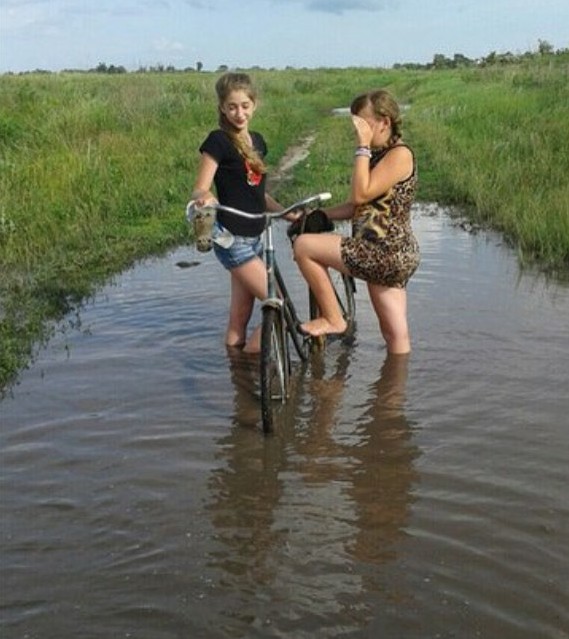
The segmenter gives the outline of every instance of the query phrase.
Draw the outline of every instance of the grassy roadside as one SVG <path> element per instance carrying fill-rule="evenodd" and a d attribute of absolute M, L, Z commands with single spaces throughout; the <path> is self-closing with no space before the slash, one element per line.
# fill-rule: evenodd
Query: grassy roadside
<path fill-rule="evenodd" d="M 539 61 L 513 68 L 487 69 L 470 69 L 460 72 L 441 74 L 417 87 L 409 115 L 410 134 L 422 159 L 424 195 L 434 200 L 468 207 L 469 218 L 503 233 L 517 251 L 521 264 L 533 263 L 550 272 L 567 272 L 569 264 L 569 143 L 569 57 Z"/>
<path fill-rule="evenodd" d="M 383 85 L 392 90 L 400 102 L 407 106 L 405 113 L 405 136 L 418 154 L 420 179 L 419 199 L 457 206 L 475 223 L 501 232 L 517 251 L 521 265 L 532 264 L 549 273 L 567 275 L 569 271 L 569 157 L 569 56 L 548 59 L 535 59 L 514 67 L 436 71 L 394 71 L 385 75 Z M 318 137 L 306 165 L 298 169 L 295 179 L 300 192 L 307 189 L 318 178 L 342 199 L 348 193 L 352 138 L 347 124 L 339 118 L 327 118 L 320 123 Z M 316 174 L 313 167 L 324 167 Z"/>
<path fill-rule="evenodd" d="M 33 355 L 35 346 L 48 336 L 55 322 L 90 296 L 98 286 L 142 257 L 190 241 L 182 213 L 193 180 L 199 143 L 217 119 L 213 88 L 217 73 L 101 75 L 97 74 L 0 76 L 0 389 L 6 387 Z M 371 69 L 254 71 L 262 96 L 254 127 L 263 132 L 270 145 L 269 163 L 275 166 L 287 148 L 312 131 L 317 137 L 308 160 L 295 173 L 295 181 L 282 183 L 278 195 L 285 203 L 305 193 L 326 188 L 339 200 L 347 196 L 353 139 L 348 121 L 329 115 L 332 108 L 347 105 L 355 94 L 372 87 L 387 86 L 409 107 L 405 125 L 420 161 L 422 199 L 467 206 L 472 218 L 501 230 L 518 247 L 521 261 L 536 260 L 546 269 L 569 268 L 569 186 L 565 177 L 569 172 L 569 60 L 557 59 L 514 67 L 436 71 L 390 71 Z"/>
<path fill-rule="evenodd" d="M 182 213 L 192 185 L 198 156 L 197 149 L 208 130 L 215 126 L 217 117 L 214 89 L 217 74 L 156 74 L 108 76 L 95 74 L 0 76 L 0 334 L 0 389 L 5 387 L 32 356 L 36 345 L 49 335 L 54 323 L 92 294 L 98 286 L 140 258 L 190 241 Z M 341 72 L 292 71 L 255 73 L 262 100 L 254 123 L 270 143 L 269 162 L 274 166 L 288 147 L 316 128 L 323 115 L 351 93 Z M 371 83 L 377 72 L 363 71 Z"/>

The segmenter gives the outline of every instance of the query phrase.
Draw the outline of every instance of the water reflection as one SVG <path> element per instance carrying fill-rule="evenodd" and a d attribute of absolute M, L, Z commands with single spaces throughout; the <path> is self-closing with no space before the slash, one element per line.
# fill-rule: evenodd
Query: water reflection
<path fill-rule="evenodd" d="M 316 355 L 286 414 L 287 422 L 272 438 L 259 437 L 258 361 L 238 353 L 230 353 L 229 360 L 234 390 L 235 418 L 230 432 L 218 441 L 217 466 L 210 478 L 211 497 L 208 508 L 216 534 L 217 548 L 209 554 L 209 566 L 219 574 L 218 586 L 232 603 L 221 610 L 233 632 L 244 623 L 251 633 L 254 628 L 287 628 L 287 632 L 335 627 L 341 620 L 345 630 L 352 624 L 354 630 L 368 623 L 373 611 L 362 602 L 377 595 L 381 573 L 369 569 L 396 558 L 396 542 L 404 535 L 416 474 L 412 465 L 418 454 L 405 413 L 405 402 L 409 355 L 387 355 L 376 380 L 362 385 L 360 375 L 350 375 L 352 349 L 340 347 L 336 354 Z M 356 617 L 350 611 L 360 610 Z"/>
<path fill-rule="evenodd" d="M 418 476 L 412 464 L 419 454 L 418 448 L 412 443 L 411 432 L 404 407 L 409 355 L 389 355 L 386 359 L 379 379 L 371 385 L 368 392 L 370 400 L 364 417 L 357 426 L 356 432 L 361 439 L 362 445 L 356 447 L 353 453 L 358 461 L 358 466 L 353 473 L 351 494 L 358 511 L 358 533 L 351 551 L 358 560 L 371 563 L 378 563 L 394 557 L 393 544 L 403 533 L 412 500 L 412 487 Z"/>
<path fill-rule="evenodd" d="M 313 410 L 309 427 L 297 446 L 305 455 L 304 477 L 307 482 L 325 482 L 334 481 L 343 483 L 343 495 L 352 508 L 353 535 L 346 542 L 346 550 L 355 561 L 379 564 L 395 557 L 394 543 L 403 533 L 412 500 L 412 487 L 418 476 L 412 464 L 419 453 L 411 438 L 411 428 L 405 413 L 406 388 L 410 355 L 387 355 L 376 380 L 364 386 L 359 378 L 355 380 L 351 377 L 348 368 L 350 351 L 346 351 L 337 359 L 335 368 L 330 375 L 326 375 L 323 367 L 314 367 L 310 389 L 313 396 Z M 342 422 L 346 415 L 338 416 L 338 407 L 351 404 L 352 419 Z M 349 401 L 347 395 L 358 398 L 354 403 Z"/>
<path fill-rule="evenodd" d="M 138 639 L 269 637 L 366 639 L 442 637 L 520 639 L 569 638 L 567 599 L 569 509 L 567 487 L 569 352 L 569 287 L 519 272 L 515 257 L 494 234 L 466 235 L 439 212 L 432 215 L 418 211 L 415 221 L 424 261 L 410 285 L 409 303 L 415 350 L 408 360 L 387 359 L 378 345 L 377 321 L 364 293 L 358 297 L 357 330 L 353 346 L 334 343 L 293 376 L 297 384 L 281 430 L 269 439 L 260 433 L 258 362 L 227 355 L 222 347 L 226 294 L 214 256 L 205 253 L 197 268 L 181 269 L 174 264 L 188 257 L 188 248 L 136 266 L 81 312 L 84 330 L 57 335 L 0 406 L 0 579 L 2 590 L 0 637 L 8 639 L 87 636 L 91 639 L 132 636 Z M 307 297 L 302 282 L 294 299 Z"/>

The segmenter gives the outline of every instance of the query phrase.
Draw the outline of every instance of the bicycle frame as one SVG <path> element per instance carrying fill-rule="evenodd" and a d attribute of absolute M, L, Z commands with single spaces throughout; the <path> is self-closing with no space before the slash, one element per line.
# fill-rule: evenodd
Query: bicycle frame
<path fill-rule="evenodd" d="M 263 307 L 268 306 L 281 309 L 283 305 L 283 300 L 288 297 L 284 295 L 279 296 L 279 292 L 286 293 L 283 279 L 278 270 L 275 253 L 272 224 L 274 219 L 281 218 L 294 211 L 301 211 L 306 214 L 310 210 L 315 208 L 325 201 L 331 198 L 331 193 L 324 192 L 306 198 L 297 202 L 280 212 L 263 212 L 266 222 L 264 232 L 264 258 L 267 275 L 267 297 L 261 302 Z M 211 211 L 214 215 L 218 210 L 248 219 L 258 219 L 259 214 L 254 214 L 216 203 L 198 209 L 201 214 Z M 198 211 L 193 202 L 189 202 L 186 208 L 186 218 L 190 222 Z M 293 320 L 298 324 L 298 318 L 291 302 L 289 306 Z"/>
<path fill-rule="evenodd" d="M 294 211 L 301 211 L 306 214 L 331 197 L 330 193 L 322 193 L 302 200 L 279 212 L 265 212 L 264 245 L 264 258 L 267 280 L 267 296 L 261 301 L 263 317 L 262 325 L 260 362 L 261 406 L 263 429 L 266 434 L 273 431 L 276 413 L 275 400 L 280 400 L 281 405 L 288 401 L 291 370 L 290 348 L 288 337 L 292 340 L 296 351 L 303 362 L 309 357 L 311 343 L 319 339 L 308 336 L 300 330 L 300 322 L 294 304 L 289 296 L 285 283 L 277 263 L 272 227 L 273 219 L 283 217 Z M 200 215 L 214 214 L 220 211 L 251 219 L 258 219 L 259 214 L 253 214 L 219 204 L 214 204 L 199 210 Z M 191 201 L 186 208 L 187 219 L 191 222 L 196 213 Z M 232 235 L 227 231 L 230 241 Z"/>
<path fill-rule="evenodd" d="M 272 218 L 267 216 L 267 221 L 264 233 L 265 255 L 265 263 L 267 275 L 267 295 L 266 299 L 262 301 L 262 306 L 268 305 L 280 308 L 283 302 L 278 294 L 279 292 L 277 284 L 277 267 L 273 239 Z"/>

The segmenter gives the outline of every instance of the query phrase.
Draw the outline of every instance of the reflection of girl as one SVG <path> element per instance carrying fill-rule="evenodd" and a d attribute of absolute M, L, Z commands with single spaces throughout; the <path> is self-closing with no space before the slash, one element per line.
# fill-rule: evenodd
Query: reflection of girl
<path fill-rule="evenodd" d="M 244 350 L 254 352 L 259 350 L 259 330 L 255 331 L 247 342 L 246 337 L 247 326 L 251 316 L 255 298 L 263 299 L 266 295 L 266 272 L 261 258 L 262 252 L 261 236 L 264 226 L 263 212 L 281 210 L 280 205 L 265 192 L 266 168 L 263 159 L 267 152 L 265 140 L 260 133 L 249 131 L 249 124 L 257 106 L 256 92 L 248 75 L 241 73 L 227 73 L 220 77 L 216 84 L 219 114 L 219 129 L 212 131 L 200 147 L 201 158 L 192 198 L 199 208 L 216 200 L 210 189 L 214 181 L 219 203 L 255 214 L 260 214 L 257 220 L 246 219 L 220 212 L 213 234 L 215 254 L 221 263 L 231 273 L 231 298 L 226 340 L 227 346 L 245 346 Z M 234 237 L 223 244 L 220 236 L 224 230 L 229 230 Z"/>
<path fill-rule="evenodd" d="M 336 503 L 338 513 L 343 506 L 346 519 L 352 507 L 355 512 L 353 534 L 347 543 L 351 556 L 365 563 L 380 563 L 392 557 L 394 543 L 401 534 L 408 516 L 411 487 L 416 475 L 413 465 L 418 449 L 411 443 L 411 433 L 405 413 L 405 402 L 409 354 L 387 354 L 378 379 L 365 388 L 365 398 L 362 403 L 358 392 L 357 403 L 349 413 L 356 419 L 349 429 L 349 437 L 337 430 L 337 411 L 340 404 L 347 401 L 346 394 L 350 392 L 346 384 L 346 362 L 341 362 L 335 375 L 312 380 L 312 403 L 310 428 L 305 435 L 295 436 L 295 449 L 304 461 L 302 470 L 305 481 L 316 486 L 327 486 L 331 491 L 335 483 L 344 486 L 344 496 L 350 497 L 343 505 Z M 357 408 L 363 408 L 363 412 L 357 413 Z"/>
<path fill-rule="evenodd" d="M 216 548 L 210 555 L 209 566 L 219 569 L 221 576 L 219 587 L 227 589 L 233 602 L 236 592 L 238 602 L 243 594 L 259 588 L 265 593 L 275 578 L 271 556 L 277 555 L 286 542 L 286 531 L 275 530 L 276 512 L 281 499 L 284 485 L 281 475 L 286 469 L 286 457 L 283 452 L 283 442 L 278 436 L 267 439 L 259 436 L 260 418 L 258 399 L 254 392 L 258 379 L 258 367 L 255 360 L 238 349 L 227 350 L 232 384 L 235 390 L 233 426 L 218 441 L 216 447 L 216 463 L 209 482 L 210 494 L 207 507 L 215 533 Z M 229 615 L 234 623 L 244 610 L 226 610 L 221 614 Z M 243 616 L 243 621 L 247 626 L 248 620 Z"/>
<path fill-rule="evenodd" d="M 353 237 L 347 238 L 332 234 L 304 234 L 295 241 L 294 248 L 295 257 L 300 269 L 317 299 L 321 312 L 321 317 L 301 325 L 305 332 L 315 336 L 346 331 L 346 323 L 339 308 L 328 274 L 329 267 L 366 281 L 371 301 L 378 318 L 382 333 L 390 353 L 406 353 L 410 351 L 410 340 L 407 321 L 405 286 L 419 264 L 419 249 L 410 224 L 410 208 L 415 196 L 416 168 L 413 153 L 402 141 L 399 107 L 388 92 L 379 90 L 361 95 L 352 102 L 351 109 L 357 144 L 352 172 L 351 198 L 349 202 L 324 210 L 330 219 L 353 219 Z"/>
<path fill-rule="evenodd" d="M 259 437 L 259 414 L 252 391 L 253 359 L 229 348 L 231 380 L 235 391 L 235 420 L 231 429 L 217 441 L 215 463 L 211 473 L 206 509 L 213 529 L 212 546 L 207 558 L 208 569 L 215 577 L 215 594 L 218 604 L 217 622 L 240 636 L 267 634 L 273 636 L 299 636 L 311 624 L 318 624 L 320 636 L 334 636 L 341 625 L 345 635 L 363 636 L 371 616 L 367 601 L 377 602 L 376 577 L 384 573 L 374 567 L 392 558 L 407 521 L 416 454 L 404 413 L 405 389 L 408 355 L 388 356 L 377 381 L 368 385 L 366 372 L 356 379 L 348 373 L 354 350 L 342 348 L 339 354 L 328 348 L 323 358 L 315 358 L 305 393 L 298 388 L 299 400 L 287 426 L 270 438 Z"/>
<path fill-rule="evenodd" d="M 401 535 L 408 516 L 411 497 L 411 487 L 416 477 L 413 463 L 418 453 L 417 448 L 411 442 L 411 434 L 404 408 L 409 356 L 388 354 L 378 380 L 370 386 L 371 401 L 356 431 L 366 444 L 355 447 L 353 454 L 357 461 L 358 470 L 354 472 L 349 490 L 357 509 L 357 532 L 351 545 L 350 551 L 356 559 L 365 563 L 380 563 L 394 556 L 393 542 Z"/>

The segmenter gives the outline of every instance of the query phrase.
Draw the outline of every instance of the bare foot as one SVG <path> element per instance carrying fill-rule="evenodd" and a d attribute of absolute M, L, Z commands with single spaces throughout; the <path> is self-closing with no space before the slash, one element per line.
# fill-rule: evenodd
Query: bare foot
<path fill-rule="evenodd" d="M 301 330 L 309 335 L 316 337 L 327 335 L 340 335 L 346 332 L 347 328 L 347 324 L 343 319 L 338 323 L 332 323 L 322 316 L 313 320 L 301 324 Z"/>
<path fill-rule="evenodd" d="M 243 353 L 255 354 L 260 353 L 261 347 L 261 326 L 257 326 L 254 330 L 250 337 L 247 341 L 243 349 Z"/>
<path fill-rule="evenodd" d="M 256 355 L 260 353 L 260 347 L 256 345 L 251 345 L 247 344 L 243 347 L 242 352 L 245 354 L 249 354 Z"/>

